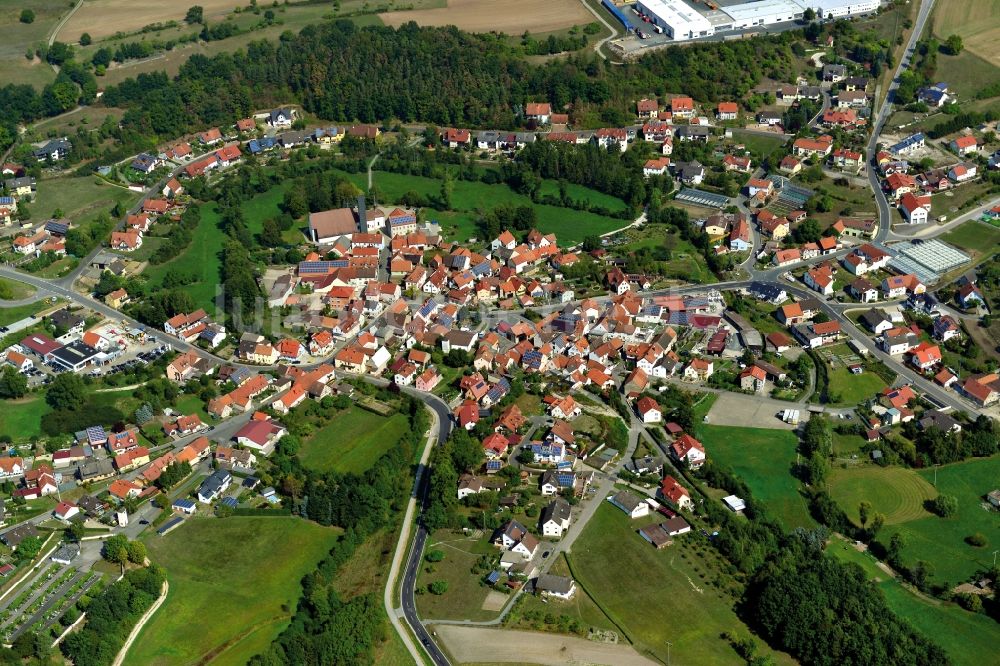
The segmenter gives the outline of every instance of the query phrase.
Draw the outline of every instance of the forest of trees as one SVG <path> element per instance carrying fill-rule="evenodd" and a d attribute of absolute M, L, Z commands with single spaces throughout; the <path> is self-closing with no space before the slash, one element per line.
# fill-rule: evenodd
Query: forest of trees
<path fill-rule="evenodd" d="M 519 52 L 491 36 L 466 34 L 454 28 L 426 28 L 410 23 L 395 29 L 384 27 L 359 28 L 346 20 L 305 27 L 298 35 L 285 35 L 279 43 L 253 42 L 243 51 L 211 57 L 192 55 L 174 81 L 162 73 L 143 74 L 106 89 L 103 104 L 128 108 L 124 124 L 146 135 L 177 136 L 198 127 L 228 124 L 255 108 L 298 98 L 308 111 L 326 119 L 371 122 L 394 119 L 473 127 L 512 127 L 513 111 L 531 99 L 547 99 L 559 108 L 573 102 L 576 112 L 596 111 L 602 122 L 614 123 L 632 116 L 631 106 L 636 96 L 684 91 L 703 103 L 745 94 L 765 76 L 783 79 L 791 74 L 793 57 L 789 45 L 795 37 L 787 34 L 764 38 L 657 51 L 632 64 L 612 69 L 594 54 L 586 53 L 540 65 L 529 64 Z"/>

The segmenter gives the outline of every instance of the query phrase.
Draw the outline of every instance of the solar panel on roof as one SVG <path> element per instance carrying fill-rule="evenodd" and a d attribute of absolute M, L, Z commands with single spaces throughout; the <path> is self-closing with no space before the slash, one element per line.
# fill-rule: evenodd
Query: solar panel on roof
<path fill-rule="evenodd" d="M 299 273 L 318 273 L 327 272 L 332 268 L 343 268 L 349 266 L 349 260 L 327 260 L 323 261 L 313 261 L 299 262 Z"/>

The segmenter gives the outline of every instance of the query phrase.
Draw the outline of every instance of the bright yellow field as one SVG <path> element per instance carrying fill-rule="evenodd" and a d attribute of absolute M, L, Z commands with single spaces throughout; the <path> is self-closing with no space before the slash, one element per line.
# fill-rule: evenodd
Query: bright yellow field
<path fill-rule="evenodd" d="M 952 34 L 957 34 L 962 37 L 966 49 L 1000 67 L 1000 10 L 1000 4 L 995 0 L 939 0 L 934 10 L 934 34 L 943 39 Z"/>

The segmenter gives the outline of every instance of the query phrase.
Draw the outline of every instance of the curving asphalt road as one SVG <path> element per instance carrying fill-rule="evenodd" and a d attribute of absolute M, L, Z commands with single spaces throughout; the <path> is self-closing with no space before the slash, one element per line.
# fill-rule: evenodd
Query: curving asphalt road
<path fill-rule="evenodd" d="M 402 612 L 404 618 L 436 666 L 447 666 L 450 662 L 434 641 L 432 636 L 420 620 L 415 603 L 415 590 L 417 575 L 420 567 L 428 533 L 421 516 L 417 522 L 404 571 L 401 590 Z M 448 438 L 452 429 L 451 412 L 446 403 L 435 395 L 408 389 L 408 393 L 420 399 L 435 412 L 438 418 L 438 445 L 443 444 Z M 419 465 L 415 479 L 414 494 L 418 499 L 421 515 L 426 508 L 429 488 L 429 466 Z"/>

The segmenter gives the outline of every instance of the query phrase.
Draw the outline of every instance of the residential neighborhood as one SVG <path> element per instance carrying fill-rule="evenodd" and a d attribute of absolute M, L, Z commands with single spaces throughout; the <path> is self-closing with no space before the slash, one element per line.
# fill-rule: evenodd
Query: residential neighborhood
<path fill-rule="evenodd" d="M 986 663 L 996 642 L 995 516 L 1000 509 L 1000 253 L 1000 148 L 992 16 L 973 0 L 894 2 L 831 0 L 646 0 L 519 7 L 487 15 L 480 0 L 430 7 L 269 6 L 51 7 L 27 0 L 7 26 L 12 49 L 0 191 L 0 480 L 0 652 L 21 663 L 434 663 Z"/>

